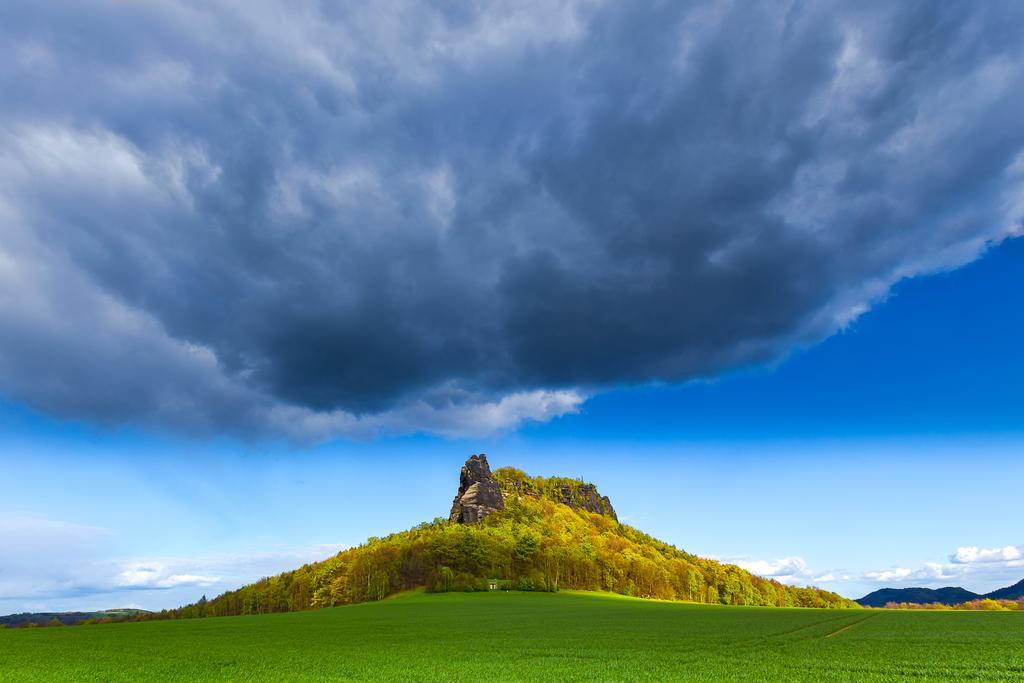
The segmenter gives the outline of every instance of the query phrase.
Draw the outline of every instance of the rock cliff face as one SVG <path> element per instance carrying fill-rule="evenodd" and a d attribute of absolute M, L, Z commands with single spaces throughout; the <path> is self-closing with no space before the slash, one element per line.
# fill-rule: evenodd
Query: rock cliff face
<path fill-rule="evenodd" d="M 492 474 L 485 454 L 471 456 L 461 469 L 459 490 L 453 502 L 450 517 L 451 521 L 461 523 L 477 523 L 487 515 L 504 508 L 504 501 L 500 486 Z"/>
<path fill-rule="evenodd" d="M 617 520 L 617 516 L 608 497 L 599 494 L 595 485 L 591 484 L 581 484 L 574 492 L 571 486 L 564 486 L 560 487 L 561 502 L 571 507 L 610 517 Z"/>
<path fill-rule="evenodd" d="M 527 496 L 546 499 L 575 509 L 605 516 L 617 520 L 617 515 L 608 497 L 601 495 L 595 485 L 581 480 L 564 477 L 530 477 L 520 470 L 510 467 L 498 468 L 495 475 L 505 496 Z"/>

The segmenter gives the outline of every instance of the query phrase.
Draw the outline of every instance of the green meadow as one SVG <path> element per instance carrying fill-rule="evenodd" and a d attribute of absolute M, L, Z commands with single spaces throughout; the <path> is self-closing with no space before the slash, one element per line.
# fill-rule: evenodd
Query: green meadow
<path fill-rule="evenodd" d="M 498 679 L 547 680 L 858 680 L 1020 680 L 1024 675 L 1024 613 L 796 609 L 714 606 L 651 601 L 588 593 L 495 593 L 468 594 L 406 593 L 384 601 L 314 611 L 248 616 L 0 631 L 0 677 L 4 680 L 456 680 L 489 681 Z"/>

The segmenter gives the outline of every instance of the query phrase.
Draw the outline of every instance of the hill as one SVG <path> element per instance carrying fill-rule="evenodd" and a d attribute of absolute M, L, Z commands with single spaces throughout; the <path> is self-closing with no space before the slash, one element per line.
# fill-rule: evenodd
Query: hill
<path fill-rule="evenodd" d="M 1017 600 L 1024 597 L 1024 579 L 1013 585 L 992 591 L 981 597 L 997 600 Z"/>
<path fill-rule="evenodd" d="M 824 590 L 788 586 L 753 575 L 739 567 L 694 556 L 618 522 L 610 501 L 599 493 L 596 486 L 576 479 L 531 477 L 514 468 L 503 468 L 492 474 L 485 455 L 472 456 L 460 472 L 460 486 L 447 519 L 439 519 L 343 551 L 332 557 L 221 595 L 216 598 L 163 613 L 162 617 L 185 617 L 283 612 L 379 600 L 398 592 L 420 587 L 432 592 L 481 591 L 494 587 L 524 591 L 595 590 L 641 597 L 719 604 L 820 607 L 857 607 L 856 603 Z"/>
<path fill-rule="evenodd" d="M 855 601 L 862 606 L 883 607 L 890 603 L 902 603 L 924 605 L 930 604 L 957 605 L 976 600 L 986 599 L 997 600 L 1017 600 L 1024 597 L 1024 579 L 1014 585 L 998 589 L 985 594 L 978 594 L 960 587 L 948 587 L 933 589 L 921 587 L 895 588 L 885 588 L 877 590 Z"/>
<path fill-rule="evenodd" d="M 777 609 L 713 606 L 632 599 L 606 594 L 505 592 L 426 594 L 420 591 L 381 601 L 340 608 L 224 619 L 187 619 L 67 629 L 0 629 L 0 679 L 7 681 L 366 681 L 507 681 L 887 681 L 1018 680 L 1024 667 L 1024 619 L 1014 613 Z"/>
<path fill-rule="evenodd" d="M 945 587 L 938 589 L 933 589 L 921 587 L 912 587 L 903 589 L 885 588 L 874 591 L 855 601 L 862 606 L 883 607 L 892 602 L 897 603 L 930 604 L 937 603 L 951 605 L 958 604 L 981 598 L 980 595 L 959 587 Z"/>
<path fill-rule="evenodd" d="M 47 625 L 74 625 L 89 621 L 115 621 L 141 617 L 152 613 L 145 610 L 126 608 L 87 612 L 57 612 L 23 613 L 0 616 L 0 625 L 13 628 L 34 625 L 40 626 Z"/>

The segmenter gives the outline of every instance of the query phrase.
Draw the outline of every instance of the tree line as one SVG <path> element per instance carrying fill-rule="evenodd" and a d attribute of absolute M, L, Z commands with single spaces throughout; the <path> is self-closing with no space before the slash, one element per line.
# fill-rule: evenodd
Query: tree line
<path fill-rule="evenodd" d="M 887 602 L 884 609 L 960 610 L 975 611 L 1024 611 L 1024 596 L 1015 600 L 981 598 L 953 605 L 941 603 L 927 603 Z"/>

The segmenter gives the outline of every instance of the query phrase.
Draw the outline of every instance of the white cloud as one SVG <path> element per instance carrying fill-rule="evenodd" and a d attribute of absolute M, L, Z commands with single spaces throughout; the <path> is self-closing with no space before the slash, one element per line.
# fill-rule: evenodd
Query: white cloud
<path fill-rule="evenodd" d="M 185 574 L 171 573 L 169 566 L 163 563 L 133 563 L 124 568 L 116 577 L 115 582 L 117 587 L 132 588 L 169 588 L 186 585 L 209 586 L 216 583 L 220 580 L 214 576 L 204 576 L 192 574 Z"/>
<path fill-rule="evenodd" d="M 756 575 L 772 579 L 788 585 L 810 585 L 835 581 L 835 576 L 832 571 L 818 572 L 814 571 L 809 567 L 804 559 L 797 555 L 773 560 L 759 560 L 741 559 L 731 560 L 734 564 Z"/>
<path fill-rule="evenodd" d="M 999 548 L 984 549 L 976 546 L 960 547 L 950 558 L 951 562 L 958 564 L 964 564 L 1013 561 L 1021 559 L 1023 555 L 1020 548 L 1010 545 Z"/>
<path fill-rule="evenodd" d="M 335 544 L 316 544 L 311 546 L 284 549 L 274 552 L 264 552 L 208 555 L 188 558 L 155 558 L 117 562 L 107 564 L 111 587 L 115 590 L 156 590 L 191 586 L 204 587 L 215 586 L 218 591 L 228 590 L 270 575 L 293 569 L 307 563 L 326 559 L 341 550 L 342 546 Z"/>
<path fill-rule="evenodd" d="M 863 577 L 868 580 L 878 582 L 910 582 L 931 583 L 947 581 L 958 578 L 963 572 L 957 569 L 954 565 L 932 562 L 925 562 L 923 567 L 916 569 L 898 567 L 882 570 L 864 572 Z"/>
<path fill-rule="evenodd" d="M 977 546 L 962 546 L 949 556 L 949 562 L 925 562 L 918 568 L 897 567 L 863 572 L 862 579 L 876 583 L 888 583 L 934 587 L 948 585 L 952 582 L 972 584 L 972 588 L 982 592 L 1021 580 L 1024 567 L 1024 553 L 1020 546 L 1007 545 L 988 549 Z"/>
<path fill-rule="evenodd" d="M 898 567 L 885 570 L 869 571 L 864 573 L 863 577 L 871 581 L 886 582 L 897 582 L 905 579 L 913 574 L 913 570 L 906 568 L 900 568 Z"/>

